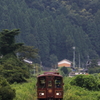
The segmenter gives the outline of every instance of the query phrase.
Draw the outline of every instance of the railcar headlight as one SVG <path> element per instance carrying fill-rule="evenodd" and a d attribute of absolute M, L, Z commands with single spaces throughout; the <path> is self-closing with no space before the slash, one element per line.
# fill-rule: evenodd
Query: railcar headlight
<path fill-rule="evenodd" d="M 56 95 L 61 95 L 58 93 L 56 93 Z"/>
<path fill-rule="evenodd" d="M 60 91 L 56 91 L 56 95 L 58 96 L 62 94 L 61 93 Z"/>
<path fill-rule="evenodd" d="M 43 93 L 39 93 L 39 95 L 43 96 L 45 94 Z"/>

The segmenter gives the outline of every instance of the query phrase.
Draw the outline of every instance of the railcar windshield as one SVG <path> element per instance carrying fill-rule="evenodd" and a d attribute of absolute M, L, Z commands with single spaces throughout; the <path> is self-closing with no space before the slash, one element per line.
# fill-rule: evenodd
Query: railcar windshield
<path fill-rule="evenodd" d="M 48 81 L 48 88 L 52 88 L 52 81 L 50 81 L 52 80 Z"/>
<path fill-rule="evenodd" d="M 55 88 L 61 88 L 62 86 L 62 78 L 60 77 L 55 77 Z"/>
<path fill-rule="evenodd" d="M 38 84 L 39 88 L 45 88 L 46 86 L 46 81 L 45 77 L 39 77 L 38 80 Z"/>

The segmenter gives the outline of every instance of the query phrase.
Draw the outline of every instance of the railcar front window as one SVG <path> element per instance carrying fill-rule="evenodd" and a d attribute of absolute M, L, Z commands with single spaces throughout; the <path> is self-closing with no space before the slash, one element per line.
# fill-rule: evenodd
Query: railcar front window
<path fill-rule="evenodd" d="M 61 88 L 62 84 L 62 79 L 60 78 L 57 79 L 56 77 L 55 82 L 55 87 L 57 88 Z"/>
<path fill-rule="evenodd" d="M 39 78 L 39 88 L 45 88 L 46 85 L 45 78 Z"/>
<path fill-rule="evenodd" d="M 52 81 L 48 81 L 48 88 L 52 88 Z"/>

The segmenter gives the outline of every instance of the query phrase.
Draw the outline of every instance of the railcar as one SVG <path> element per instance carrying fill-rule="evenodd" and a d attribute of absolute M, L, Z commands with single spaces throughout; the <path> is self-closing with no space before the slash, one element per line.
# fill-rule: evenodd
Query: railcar
<path fill-rule="evenodd" d="M 63 77 L 57 72 L 44 72 L 44 74 L 39 75 L 37 78 L 37 100 L 63 100 L 63 85 L 64 85 L 63 81 Z"/>

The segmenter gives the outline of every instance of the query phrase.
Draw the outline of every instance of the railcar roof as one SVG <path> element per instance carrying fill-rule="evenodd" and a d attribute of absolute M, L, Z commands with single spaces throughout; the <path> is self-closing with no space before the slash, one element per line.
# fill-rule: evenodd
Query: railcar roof
<path fill-rule="evenodd" d="M 44 73 L 38 76 L 38 77 L 49 76 L 54 76 L 63 77 L 57 72 L 44 72 Z"/>

